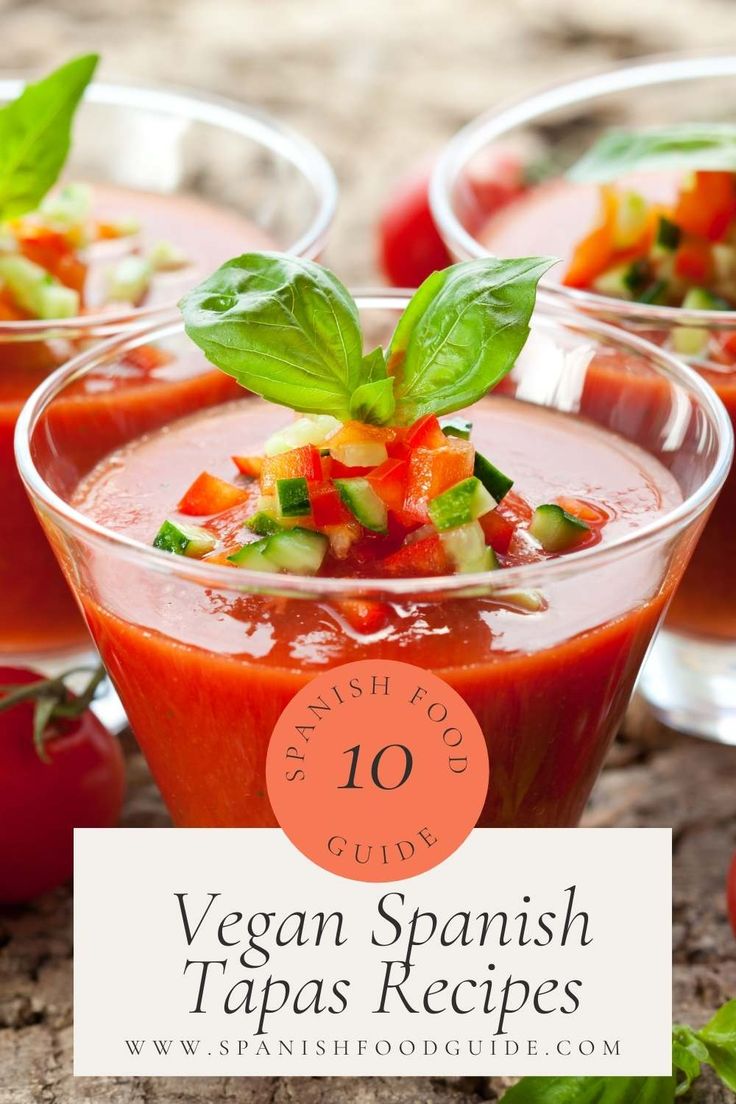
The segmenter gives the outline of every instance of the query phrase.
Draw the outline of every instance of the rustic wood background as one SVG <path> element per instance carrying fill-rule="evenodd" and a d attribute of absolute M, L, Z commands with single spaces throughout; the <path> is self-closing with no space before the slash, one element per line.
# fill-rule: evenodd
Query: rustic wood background
<path fill-rule="evenodd" d="M 728 0 L 621 0 L 603 5 L 577 0 L 214 0 L 0 0 L 0 68 L 49 67 L 71 54 L 94 48 L 104 54 L 103 75 L 145 78 L 216 91 L 261 105 L 315 140 L 332 160 L 340 179 L 343 199 L 327 256 L 346 280 L 365 284 L 375 278 L 373 230 L 381 198 L 399 172 L 443 143 L 462 123 L 497 100 L 629 57 L 657 51 L 723 48 L 736 44 L 736 6 Z M 64 889 L 25 909 L 0 914 L 0 1104 L 192 1104 L 201 1100 L 258 1104 L 463 1104 L 498 1098 L 502 1085 L 484 1080 L 340 1079 L 72 1080 L 71 895 Z M 595 825 L 673 826 L 675 848 L 675 1016 L 698 1024 L 736 990 L 736 944 L 726 924 L 723 885 L 728 859 L 736 844 L 736 752 L 663 732 L 636 705 L 594 795 L 586 822 Z M 129 825 L 166 824 L 165 813 L 141 759 L 129 743 L 130 794 L 124 821 Z M 733 1098 L 705 1077 L 692 1099 L 703 1104 L 723 1104 Z"/>

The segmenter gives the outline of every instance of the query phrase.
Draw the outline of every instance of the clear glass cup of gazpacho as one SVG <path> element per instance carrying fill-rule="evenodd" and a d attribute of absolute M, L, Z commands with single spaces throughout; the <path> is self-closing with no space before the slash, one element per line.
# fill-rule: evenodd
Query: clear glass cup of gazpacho
<path fill-rule="evenodd" d="M 170 312 L 183 292 L 233 251 L 270 246 L 313 258 L 322 250 L 336 205 L 336 179 L 322 154 L 305 139 L 248 107 L 201 95 L 136 85 L 91 83 L 76 115 L 70 154 L 61 180 L 33 210 L 0 225 L 0 489 L 9 537 L 0 550 L 0 654 L 5 662 L 25 660 L 40 669 L 58 669 L 89 644 L 84 624 L 26 496 L 13 457 L 13 428 L 24 400 L 51 371 L 94 342 L 153 322 Z M 80 390 L 66 408 L 63 438 L 93 461 L 109 450 L 122 424 L 143 433 L 205 402 L 224 398 L 229 385 L 219 372 L 189 374 L 186 363 L 158 353 L 154 347 L 139 343 L 120 363 L 117 375 Z M 20 96 L 25 80 L 0 79 L 0 106 Z"/>
<path fill-rule="evenodd" d="M 175 823 L 181 826 L 274 826 L 265 779 L 266 752 L 275 724 L 290 699 L 316 674 L 357 658 L 396 659 L 431 670 L 452 685 L 471 707 L 486 735 L 492 776 L 481 826 L 571 826 L 577 823 L 630 697 L 638 672 L 730 464 L 731 424 L 711 389 L 668 354 L 620 330 L 546 304 L 533 314 L 530 338 L 496 391 L 446 422 L 425 414 L 403 430 L 347 424 L 335 432 L 329 415 L 296 420 L 287 408 L 252 397 L 218 402 L 210 389 L 197 412 L 168 410 L 164 424 L 143 426 L 131 403 L 98 404 L 94 438 L 110 447 L 89 450 L 68 432 L 71 410 L 90 396 L 116 394 L 140 350 L 153 350 L 191 381 L 207 377 L 211 368 L 178 321 L 117 338 L 76 358 L 41 383 L 20 416 L 15 444 L 19 469 Z M 357 295 L 368 363 L 374 367 L 408 303 L 407 292 L 385 291 Z M 444 489 L 429 500 L 430 525 L 424 523 L 428 483 Z M 383 383 L 371 397 L 377 421 L 385 394 Z M 202 310 L 220 310 L 222 296 L 203 300 Z"/>
<path fill-rule="evenodd" d="M 515 255 L 530 248 L 560 257 L 563 262 L 545 277 L 545 293 L 562 304 L 636 332 L 690 363 L 715 390 L 736 421 L 736 159 L 731 152 L 736 146 L 736 55 L 653 59 L 556 87 L 478 118 L 451 139 L 437 167 L 431 190 L 434 217 L 447 244 L 456 258 Z M 665 627 L 642 674 L 641 689 L 658 716 L 672 727 L 736 744 L 736 579 L 732 567 L 736 553 L 736 473 L 730 475 L 671 607 Z"/>

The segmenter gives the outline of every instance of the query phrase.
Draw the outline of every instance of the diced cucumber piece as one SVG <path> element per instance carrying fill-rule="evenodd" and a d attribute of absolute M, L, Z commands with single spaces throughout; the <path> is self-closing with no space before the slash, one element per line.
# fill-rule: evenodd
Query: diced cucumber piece
<path fill-rule="evenodd" d="M 472 422 L 468 419 L 453 415 L 441 419 L 440 424 L 442 431 L 446 436 L 455 437 L 465 440 L 469 440 L 472 432 Z"/>
<path fill-rule="evenodd" d="M 366 528 L 374 532 L 386 533 L 388 523 L 386 506 L 373 489 L 367 479 L 360 477 L 355 478 L 335 479 L 334 484 L 342 501 L 358 521 Z"/>
<path fill-rule="evenodd" d="M 656 236 L 656 245 L 662 249 L 671 252 L 677 249 L 681 239 L 682 233 L 679 226 L 664 216 L 660 216 Z"/>
<path fill-rule="evenodd" d="M 269 536 L 281 530 L 281 526 L 273 514 L 263 510 L 259 510 L 245 521 L 245 526 L 251 531 L 259 536 Z"/>
<path fill-rule="evenodd" d="M 268 546 L 271 536 L 245 545 L 240 549 L 228 557 L 228 561 L 241 568 L 249 570 L 275 573 L 278 569 L 268 555 Z"/>
<path fill-rule="evenodd" d="M 266 456 L 272 456 L 311 444 L 317 446 L 322 444 L 342 427 L 342 423 L 330 415 L 316 415 L 301 417 L 269 437 L 264 446 L 264 452 Z"/>
<path fill-rule="evenodd" d="M 294 574 L 313 575 L 319 570 L 328 548 L 328 540 L 323 534 L 301 528 L 295 528 L 288 531 L 281 531 L 257 541 L 247 544 L 235 553 L 228 557 L 229 561 L 241 568 L 251 570 L 276 573 L 282 571 Z"/>
<path fill-rule="evenodd" d="M 109 301 L 136 304 L 144 297 L 150 285 L 152 273 L 152 267 L 148 259 L 138 255 L 131 255 L 123 258 L 106 274 L 107 296 Z"/>
<path fill-rule="evenodd" d="M 682 356 L 693 357 L 700 355 L 707 349 L 710 337 L 708 330 L 700 327 L 680 326 L 673 330 L 672 341 L 674 350 Z M 685 295 L 682 304 L 683 309 L 692 310 L 731 310 L 730 303 L 702 288 L 691 288 Z"/>
<path fill-rule="evenodd" d="M 672 344 L 674 349 L 679 355 L 687 357 L 694 357 L 704 352 L 707 348 L 709 341 L 709 332 L 703 328 L 678 326 L 672 330 Z"/>
<path fill-rule="evenodd" d="M 474 474 L 481 482 L 497 504 L 504 498 L 513 485 L 513 481 L 498 469 L 481 454 L 476 451 L 474 462 Z"/>
<path fill-rule="evenodd" d="M 209 531 L 197 526 L 187 525 L 167 519 L 161 526 L 153 541 L 153 547 L 174 554 L 195 558 L 201 557 L 214 549 L 216 544 L 216 539 Z"/>
<path fill-rule="evenodd" d="M 732 308 L 728 301 L 714 294 L 703 288 L 691 288 L 686 294 L 683 300 L 682 305 L 683 309 L 700 310 L 731 310 Z"/>
<path fill-rule="evenodd" d="M 666 303 L 667 296 L 669 285 L 668 281 L 664 279 L 660 279 L 653 282 L 647 287 L 636 297 L 638 302 L 659 305 Z"/>
<path fill-rule="evenodd" d="M 649 281 L 650 277 L 650 267 L 647 259 L 639 259 L 632 262 L 624 275 L 624 281 L 629 291 L 635 295 L 639 294 Z"/>
<path fill-rule="evenodd" d="M 600 294 L 610 297 L 622 299 L 630 299 L 632 295 L 626 279 L 630 265 L 622 264 L 613 267 L 604 272 L 593 281 L 593 289 Z"/>
<path fill-rule="evenodd" d="M 430 518 L 440 532 L 468 524 L 493 509 L 498 505 L 482 482 L 474 475 L 453 486 L 430 501 L 428 507 Z"/>
<path fill-rule="evenodd" d="M 45 197 L 40 206 L 40 210 L 46 220 L 67 227 L 80 227 L 89 219 L 92 208 L 92 192 L 88 186 L 78 183 L 69 183 Z"/>
<path fill-rule="evenodd" d="M 311 505 L 309 497 L 307 481 L 304 477 L 276 479 L 276 503 L 279 516 L 287 518 L 292 517 L 305 517 L 311 513 Z"/>
<path fill-rule="evenodd" d="M 351 444 L 337 446 L 329 451 L 333 458 L 347 467 L 375 467 L 384 462 L 388 457 L 386 445 L 381 442 L 358 442 Z"/>
<path fill-rule="evenodd" d="M 154 271 L 175 271 L 188 265 L 189 260 L 185 252 L 173 243 L 165 240 L 160 240 L 153 245 L 148 254 L 148 259 Z"/>
<path fill-rule="evenodd" d="M 471 573 L 494 570 L 499 566 L 494 550 L 486 545 L 483 531 L 477 520 L 467 524 L 441 532 L 440 537 L 445 551 L 452 563 L 455 571 L 459 573 Z"/>
<path fill-rule="evenodd" d="M 646 226 L 648 218 L 648 202 L 641 194 L 631 191 L 627 191 L 620 196 L 616 214 L 614 232 L 614 243 L 617 249 L 626 249 L 634 245 L 641 236 Z"/>
<path fill-rule="evenodd" d="M 294 574 L 313 575 L 318 571 L 327 552 L 328 540 L 323 534 L 302 528 L 295 528 L 291 530 L 278 533 L 268 538 L 267 557 L 278 569 Z"/>
<path fill-rule="evenodd" d="M 536 508 L 529 527 L 529 532 L 541 545 L 546 552 L 558 552 L 566 550 L 578 542 L 589 530 L 589 526 L 577 518 L 563 510 L 558 504 L 545 504 Z"/>
<path fill-rule="evenodd" d="M 0 282 L 5 284 L 20 307 L 36 317 L 47 320 L 73 317 L 79 313 L 79 295 L 75 290 L 64 286 L 42 267 L 32 262 L 23 255 L 0 255 Z"/>

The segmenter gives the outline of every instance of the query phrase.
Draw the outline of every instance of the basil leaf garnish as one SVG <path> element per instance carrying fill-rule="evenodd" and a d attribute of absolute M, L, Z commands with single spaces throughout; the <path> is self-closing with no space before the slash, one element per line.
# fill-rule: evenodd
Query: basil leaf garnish
<path fill-rule="evenodd" d="M 0 109 L 0 221 L 16 217 L 36 208 L 57 179 L 69 153 L 73 117 L 82 96 L 93 75 L 98 62 L 98 55 L 90 54 L 74 59 L 36 83 L 28 84 L 20 96 Z"/>
<path fill-rule="evenodd" d="M 581 159 L 568 170 L 567 177 L 576 182 L 606 182 L 631 172 L 662 169 L 717 171 L 736 171 L 736 126 L 729 124 L 691 123 L 629 131 L 616 128 L 606 132 Z"/>
<path fill-rule="evenodd" d="M 288 406 L 300 412 L 328 414 L 342 420 L 354 419 L 380 425 L 392 422 L 406 425 L 425 413 L 447 413 L 475 402 L 511 369 L 527 337 L 539 279 L 554 261 L 548 258 L 505 260 L 491 258 L 463 263 L 433 274 L 416 292 L 396 328 L 388 358 L 380 348 L 364 356 L 358 309 L 350 294 L 334 274 L 315 263 L 272 252 L 246 254 L 226 263 L 180 301 L 186 332 L 216 366 L 265 399 Z"/>
<path fill-rule="evenodd" d="M 511 370 L 528 336 L 538 281 L 554 262 L 552 258 L 534 257 L 517 259 L 487 258 L 461 263 L 432 274 L 418 289 L 396 327 L 389 351 L 389 369 L 395 376 L 396 422 L 407 425 L 426 413 L 445 414 L 476 402 Z"/>
<path fill-rule="evenodd" d="M 187 333 L 217 367 L 234 378 L 243 386 L 266 399 L 305 413 L 330 414 L 342 420 L 349 419 L 353 394 L 364 381 L 362 339 L 357 306 L 347 290 L 331 272 L 316 263 L 276 252 L 249 253 L 229 261 L 185 296 L 180 304 Z"/>
<path fill-rule="evenodd" d="M 674 1097 L 674 1079 L 670 1077 L 659 1078 L 649 1077 L 526 1077 L 506 1092 L 502 1099 L 503 1104 L 672 1104 Z"/>
<path fill-rule="evenodd" d="M 357 388 L 351 400 L 350 415 L 352 419 L 373 425 L 384 425 L 390 422 L 395 411 L 394 382 L 393 378 L 385 378 L 363 384 Z"/>

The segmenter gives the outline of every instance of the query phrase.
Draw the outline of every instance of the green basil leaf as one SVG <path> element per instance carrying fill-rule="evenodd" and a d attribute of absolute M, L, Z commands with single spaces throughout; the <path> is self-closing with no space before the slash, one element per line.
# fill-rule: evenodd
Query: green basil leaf
<path fill-rule="evenodd" d="M 69 152 L 73 117 L 84 92 L 92 77 L 98 62 L 98 55 L 90 54 L 73 60 L 40 81 L 28 85 L 17 99 L 0 109 L 0 220 L 13 218 L 37 207 L 59 176 Z"/>
<path fill-rule="evenodd" d="M 391 421 L 395 408 L 394 389 L 394 379 L 389 377 L 363 384 L 357 388 L 352 397 L 350 408 L 350 414 L 351 418 L 361 422 L 376 425 L 384 425 Z"/>
<path fill-rule="evenodd" d="M 384 350 L 378 347 L 371 352 L 363 357 L 363 369 L 364 377 L 366 382 L 373 382 L 377 380 L 383 380 L 387 378 L 387 365 Z"/>
<path fill-rule="evenodd" d="M 361 327 L 357 307 L 349 292 L 333 273 L 313 262 L 273 252 L 249 253 L 227 262 L 183 298 L 180 304 L 187 333 L 215 365 L 250 390 L 268 400 L 305 413 L 330 414 L 342 420 L 349 419 L 352 395 L 364 381 Z"/>
<path fill-rule="evenodd" d="M 502 1099 L 503 1104 L 671 1104 L 674 1100 L 674 1078 L 568 1077 L 526 1077 L 505 1093 Z"/>
<path fill-rule="evenodd" d="M 395 376 L 396 422 L 407 425 L 426 413 L 444 414 L 473 404 L 510 371 L 527 338 L 539 279 L 555 261 L 551 258 L 534 257 L 509 260 L 488 258 L 461 263 L 432 274 L 418 289 L 396 327 L 389 352 L 389 371 Z"/>
<path fill-rule="evenodd" d="M 732 1000 L 723 1006 L 705 1027 L 696 1033 L 698 1039 L 706 1046 L 708 1053 L 707 1060 L 721 1080 L 727 1087 L 736 1092 L 736 1000 Z"/>
<path fill-rule="evenodd" d="M 729 124 L 684 124 L 630 131 L 615 129 L 606 132 L 580 160 L 568 170 L 567 176 L 575 182 L 606 182 L 631 172 L 662 169 L 728 171 L 736 172 L 736 126 Z"/>
<path fill-rule="evenodd" d="M 704 1044 L 698 1039 L 696 1034 L 688 1026 L 674 1025 L 672 1035 L 672 1045 L 673 1065 L 676 1076 L 680 1074 L 677 1078 L 676 1096 L 683 1095 L 688 1092 L 694 1082 L 701 1074 L 702 1063 L 708 1060 L 708 1051 Z"/>

